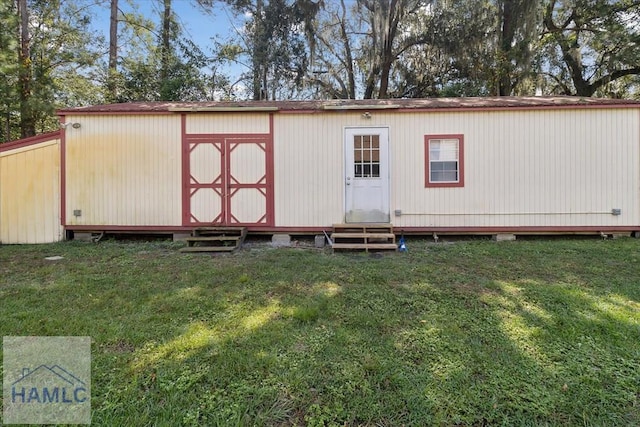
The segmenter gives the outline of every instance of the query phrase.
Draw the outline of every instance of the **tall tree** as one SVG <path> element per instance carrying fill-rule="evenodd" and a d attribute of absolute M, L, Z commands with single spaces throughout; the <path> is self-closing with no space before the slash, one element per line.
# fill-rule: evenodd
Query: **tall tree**
<path fill-rule="evenodd" d="M 508 95 L 527 93 L 532 90 L 529 83 L 534 73 L 534 56 L 540 23 L 538 18 L 540 2 L 532 0 L 450 0 L 435 2 L 425 15 L 430 25 L 425 26 L 427 43 L 412 49 L 399 60 L 402 73 L 399 77 L 407 86 L 404 92 L 408 96 L 453 96 Z"/>
<path fill-rule="evenodd" d="M 512 95 L 516 87 L 527 74 L 531 73 L 533 66 L 532 58 L 534 41 L 539 32 L 539 16 L 540 2 L 532 0 L 497 0 L 496 7 L 498 14 L 498 31 L 496 79 L 497 95 L 504 96 Z"/>
<path fill-rule="evenodd" d="M 0 142 L 8 141 L 17 138 L 20 134 L 17 130 L 17 123 L 19 107 L 16 88 L 17 84 L 19 60 L 18 57 L 19 46 L 18 39 L 18 23 L 17 4 L 14 2 L 0 2 L 0 103 L 1 127 Z"/>
<path fill-rule="evenodd" d="M 493 93 L 495 69 L 494 63 L 496 44 L 496 11 L 489 0 L 449 0 L 435 2 L 428 8 L 415 16 L 410 27 L 417 32 L 422 32 L 425 43 L 413 46 L 401 54 L 394 77 L 396 82 L 396 96 L 405 97 L 464 96 L 479 96 Z"/>
<path fill-rule="evenodd" d="M 107 77 L 107 98 L 110 100 L 115 100 L 117 96 L 117 92 L 118 88 L 117 79 L 118 49 L 118 17 L 119 11 L 118 4 L 118 0 L 110 0 L 110 15 L 109 38 L 109 51 Z"/>
<path fill-rule="evenodd" d="M 90 19 L 85 8 L 78 2 L 63 2 L 59 0 L 13 0 L 11 6 L 7 6 L 5 2 L 0 10 L 3 23 L 11 26 L 13 33 L 13 42 L 8 38 L 9 34 L 4 27 L 0 31 L 2 44 L 15 47 L 15 66 L 2 66 L 4 80 L 0 86 L 4 95 L 9 96 L 3 103 L 6 129 L 4 133 L 12 139 L 15 135 L 14 125 L 19 129 L 19 136 L 26 137 L 59 127 L 53 113 L 59 101 L 73 99 L 80 104 L 85 95 L 97 92 L 90 79 L 90 70 L 99 55 L 100 41 L 89 29 Z M 5 51 L 0 54 L 0 60 L 12 57 Z M 9 90 L 5 83 L 15 84 L 17 90 Z M 15 20 L 10 19 L 9 14 L 10 10 L 14 12 Z M 66 95 L 72 92 L 76 95 Z"/>
<path fill-rule="evenodd" d="M 33 110 L 32 95 L 33 63 L 31 59 L 31 37 L 29 27 L 29 9 L 27 5 L 27 0 L 17 0 L 17 8 L 19 19 L 19 35 L 20 45 L 18 58 L 19 60 L 19 76 L 18 81 L 20 109 L 20 121 L 21 137 L 23 138 L 35 135 L 36 131 L 35 126 L 35 114 Z"/>
<path fill-rule="evenodd" d="M 153 21 L 139 12 L 139 8 L 135 2 L 126 2 L 131 7 L 128 11 L 120 8 L 121 2 L 117 0 L 109 0 L 109 43 L 107 63 L 103 71 L 103 75 L 100 79 L 103 83 L 103 97 L 106 102 L 118 102 L 130 99 L 125 92 L 125 76 L 129 70 L 124 68 L 133 62 L 143 61 L 153 47 L 156 28 Z"/>
<path fill-rule="evenodd" d="M 289 98 L 298 89 L 304 87 L 304 78 L 309 66 L 309 42 L 314 31 L 313 22 L 323 0 L 220 0 L 219 2 L 226 3 L 240 16 L 249 16 L 242 31 L 238 35 L 241 39 L 239 43 L 243 48 L 244 54 L 248 58 L 249 70 L 244 76 L 248 79 L 252 99 L 257 100 L 268 99 Z M 199 4 L 207 10 L 211 10 L 218 0 L 197 0 Z"/>
<path fill-rule="evenodd" d="M 116 100 L 121 101 L 153 101 L 157 100 L 176 101 L 186 101 L 211 99 L 209 88 L 213 80 L 220 83 L 223 78 L 206 76 L 202 70 L 213 62 L 193 42 L 183 37 L 182 29 L 172 8 L 172 0 L 157 0 L 160 5 L 157 24 L 147 17 L 132 13 L 121 13 L 123 20 L 122 33 L 127 41 L 119 60 L 121 64 L 119 74 L 121 89 Z"/>
<path fill-rule="evenodd" d="M 637 50 L 640 45 L 640 32 L 637 25 L 640 20 L 640 0 L 548 0 L 545 10 L 543 21 L 546 29 L 545 40 L 547 47 L 545 63 L 545 73 L 550 80 L 549 87 L 551 92 L 582 96 L 611 95 L 606 89 L 630 76 L 637 82 L 640 75 L 640 55 Z"/>
<path fill-rule="evenodd" d="M 366 51 L 361 64 L 367 69 L 367 73 L 364 90 L 364 98 L 373 98 L 376 94 L 378 98 L 386 98 L 390 97 L 389 88 L 389 81 L 393 67 L 401 54 L 413 46 L 423 44 L 427 41 L 422 31 L 414 31 L 401 24 L 411 22 L 412 16 L 425 10 L 433 2 L 430 0 L 357 0 L 357 4 L 366 11 L 365 18 L 369 26 L 367 43 L 365 47 Z"/>
<path fill-rule="evenodd" d="M 160 73 L 161 84 L 167 81 L 169 77 L 169 70 L 171 63 L 171 59 L 173 51 L 171 43 L 171 40 L 176 37 L 177 30 L 171 7 L 171 0 L 163 0 L 163 10 L 161 30 L 161 41 L 160 50 L 161 54 Z M 161 93 L 161 98 L 167 98 L 166 94 Z"/>
<path fill-rule="evenodd" d="M 318 28 L 315 32 L 315 41 L 310 60 L 311 67 L 308 79 L 309 83 L 317 89 L 315 96 L 342 99 L 355 99 L 357 91 L 355 58 L 354 53 L 358 23 L 352 19 L 344 0 L 340 0 L 339 4 L 325 5 L 319 15 L 319 21 Z"/>
<path fill-rule="evenodd" d="M 323 10 L 317 32 L 318 52 L 313 60 L 320 66 L 320 74 L 310 76 L 310 81 L 314 83 L 324 96 L 346 98 L 352 98 L 356 96 L 367 98 L 385 98 L 398 96 L 398 80 L 393 77 L 402 66 L 401 58 L 414 47 L 428 43 L 427 32 L 429 26 L 427 14 L 433 0 L 357 0 L 350 9 L 342 0 L 339 6 L 326 6 Z"/>
<path fill-rule="evenodd" d="M 160 56 L 159 63 L 158 79 L 160 100 L 192 100 L 205 99 L 207 95 L 206 87 L 209 80 L 201 70 L 211 62 L 197 45 L 182 36 L 182 30 L 172 9 L 172 0 L 162 0 L 162 9 L 158 51 Z"/>

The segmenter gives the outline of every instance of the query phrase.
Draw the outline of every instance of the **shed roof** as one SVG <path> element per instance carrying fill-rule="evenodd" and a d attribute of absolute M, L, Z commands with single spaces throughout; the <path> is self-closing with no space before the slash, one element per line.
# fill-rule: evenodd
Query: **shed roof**
<path fill-rule="evenodd" d="M 448 98 L 408 99 L 329 100 L 297 101 L 251 101 L 187 102 L 136 102 L 100 105 L 63 109 L 59 110 L 58 114 L 129 114 L 162 113 L 179 112 L 197 112 L 280 111 L 285 112 L 359 110 L 379 109 L 398 110 L 482 110 L 577 108 L 640 108 L 640 101 L 634 100 L 562 96 L 544 97 L 470 97 Z"/>
<path fill-rule="evenodd" d="M 61 135 L 61 130 L 55 131 L 17 140 L 11 141 L 4 143 L 0 143 L 0 152 L 12 150 L 53 140 L 60 139 Z"/>

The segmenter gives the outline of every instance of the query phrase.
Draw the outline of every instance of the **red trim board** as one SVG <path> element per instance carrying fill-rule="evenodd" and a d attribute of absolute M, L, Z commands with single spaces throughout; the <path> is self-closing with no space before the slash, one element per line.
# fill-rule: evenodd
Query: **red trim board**
<path fill-rule="evenodd" d="M 181 126 L 182 150 L 182 225 L 186 227 L 209 225 L 274 226 L 274 199 L 273 195 L 274 187 L 273 179 L 274 175 L 273 144 L 273 114 L 269 114 L 269 133 L 233 133 L 189 134 L 186 130 L 187 114 L 182 114 Z M 233 174 L 231 160 L 234 150 L 242 144 L 252 144 L 264 152 L 265 174 L 256 182 L 242 182 Z M 194 178 L 191 170 L 192 154 L 194 148 L 201 144 L 210 145 L 209 149 L 219 150 L 220 158 L 219 168 L 222 174 L 209 183 L 201 183 Z M 235 194 L 242 189 L 253 189 L 259 192 L 265 199 L 264 210 L 256 222 L 243 222 L 234 215 L 232 202 Z M 213 200 L 219 200 L 220 211 L 215 213 L 215 218 L 206 220 L 212 222 L 203 222 L 204 218 L 197 218 L 192 211 L 191 201 L 193 196 L 200 190 L 210 190 Z"/>
<path fill-rule="evenodd" d="M 640 231 L 640 226 L 574 226 L 554 227 L 550 226 L 528 227 L 409 227 L 393 226 L 394 234 L 409 233 L 427 235 L 435 233 L 469 235 L 474 234 L 483 234 L 487 235 L 499 233 L 524 234 L 563 234 L 586 233 L 597 234 L 601 232 L 625 232 Z M 168 226 L 164 225 L 146 226 L 100 225 L 69 225 L 64 228 L 71 231 L 130 232 L 166 232 L 191 231 L 199 226 Z M 248 232 L 266 232 L 311 233 L 327 231 L 332 229 L 332 224 L 325 227 L 251 226 L 247 226 Z"/>

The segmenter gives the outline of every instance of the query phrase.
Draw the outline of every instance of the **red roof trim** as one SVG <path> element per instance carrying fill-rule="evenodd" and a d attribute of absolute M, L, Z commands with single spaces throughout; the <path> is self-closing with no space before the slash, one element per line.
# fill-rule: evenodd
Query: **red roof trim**
<path fill-rule="evenodd" d="M 20 148 L 45 142 L 61 138 L 62 130 L 51 132 L 43 134 L 6 143 L 0 144 L 0 152 L 2 152 Z"/>

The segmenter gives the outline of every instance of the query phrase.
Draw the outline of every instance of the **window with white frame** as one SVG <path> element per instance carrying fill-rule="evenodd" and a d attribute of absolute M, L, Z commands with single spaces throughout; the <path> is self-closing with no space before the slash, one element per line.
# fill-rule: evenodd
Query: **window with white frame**
<path fill-rule="evenodd" d="M 425 184 L 426 187 L 460 187 L 464 186 L 464 164 L 463 160 L 464 148 L 464 140 L 463 135 L 425 135 L 425 142 L 426 169 Z"/>

